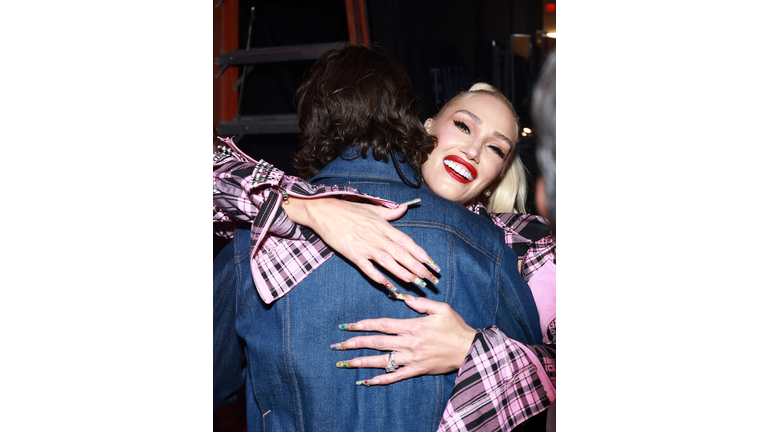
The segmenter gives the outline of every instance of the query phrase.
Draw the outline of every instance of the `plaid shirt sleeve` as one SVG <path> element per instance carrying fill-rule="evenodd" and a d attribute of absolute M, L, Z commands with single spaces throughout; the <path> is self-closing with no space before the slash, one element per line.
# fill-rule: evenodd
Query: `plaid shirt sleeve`
<path fill-rule="evenodd" d="M 545 410 L 555 399 L 555 346 L 544 345 L 528 346 L 508 338 L 494 325 L 478 332 L 468 355 L 458 373 L 453 390 L 437 431 L 451 432 L 510 431 L 525 420 Z"/>
<path fill-rule="evenodd" d="M 547 225 L 547 221 L 539 215 L 507 213 L 502 214 L 490 213 L 490 217 L 494 223 L 505 231 L 505 240 L 510 247 L 517 244 L 525 245 L 527 249 L 523 257 L 521 272 L 526 281 L 529 281 L 533 273 L 540 268 L 548 261 L 556 262 L 556 245 L 555 238 L 551 234 L 538 239 L 532 239 L 524 234 L 526 227 L 534 224 L 543 225 Z"/>
<path fill-rule="evenodd" d="M 290 197 L 304 198 L 335 197 L 357 202 L 366 202 L 394 208 L 399 204 L 390 201 L 369 196 L 349 187 L 314 185 L 293 176 L 289 176 L 265 161 L 256 161 L 238 149 L 230 138 L 218 138 L 224 143 L 213 157 L 213 212 L 214 232 L 223 237 L 232 238 L 236 222 L 251 222 L 251 269 L 256 287 L 263 301 L 269 304 L 283 296 L 315 269 L 333 255 L 333 251 L 310 229 L 299 226 L 290 220 L 279 203 Z"/>

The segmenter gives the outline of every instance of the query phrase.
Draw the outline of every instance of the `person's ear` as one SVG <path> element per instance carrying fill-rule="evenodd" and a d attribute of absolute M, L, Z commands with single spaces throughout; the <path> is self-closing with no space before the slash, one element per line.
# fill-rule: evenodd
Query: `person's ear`
<path fill-rule="evenodd" d="M 429 118 L 425 121 L 424 126 L 428 133 L 431 133 L 431 129 L 433 124 L 433 119 L 431 118 Z"/>
<path fill-rule="evenodd" d="M 535 188 L 535 203 L 538 211 L 541 216 L 548 220 L 549 220 L 548 210 L 546 203 L 546 191 L 544 182 L 542 177 L 538 177 Z"/>

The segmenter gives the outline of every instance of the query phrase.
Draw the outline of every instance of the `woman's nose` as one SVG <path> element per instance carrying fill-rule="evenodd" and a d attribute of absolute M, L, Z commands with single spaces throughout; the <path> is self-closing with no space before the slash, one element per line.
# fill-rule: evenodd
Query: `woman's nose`
<path fill-rule="evenodd" d="M 473 140 L 466 143 L 462 146 L 461 150 L 468 158 L 476 161 L 477 156 L 479 151 L 479 140 Z"/>

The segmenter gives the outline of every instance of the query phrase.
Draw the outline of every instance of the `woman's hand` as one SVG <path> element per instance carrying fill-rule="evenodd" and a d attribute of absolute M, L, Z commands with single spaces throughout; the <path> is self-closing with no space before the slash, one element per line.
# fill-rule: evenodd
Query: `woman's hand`
<path fill-rule="evenodd" d="M 339 368 L 376 368 L 385 369 L 389 359 L 389 352 L 395 351 L 395 361 L 398 368 L 393 372 L 376 376 L 368 380 L 356 382 L 360 385 L 385 385 L 425 374 L 433 375 L 453 372 L 460 368 L 469 351 L 476 333 L 448 304 L 427 299 L 404 294 L 406 304 L 418 313 L 425 313 L 430 316 L 410 319 L 392 319 L 384 318 L 363 320 L 353 324 L 340 324 L 341 330 L 358 331 L 374 331 L 394 335 L 390 336 L 379 335 L 354 337 L 344 342 L 332 345 L 331 350 L 346 350 L 368 348 L 388 352 L 382 355 L 360 357 L 336 363 Z"/>
<path fill-rule="evenodd" d="M 373 260 L 393 275 L 406 282 L 411 282 L 424 287 L 423 277 L 437 284 L 437 279 L 424 264 L 439 273 L 439 268 L 423 249 L 416 244 L 409 236 L 394 228 L 388 221 L 400 218 L 408 209 L 406 204 L 394 209 L 388 209 L 377 205 L 358 203 L 331 198 L 301 199 L 292 197 L 283 203 L 283 208 L 293 222 L 312 228 L 323 240 L 329 246 L 353 263 L 368 277 L 393 291 L 396 289 L 374 265 Z"/>

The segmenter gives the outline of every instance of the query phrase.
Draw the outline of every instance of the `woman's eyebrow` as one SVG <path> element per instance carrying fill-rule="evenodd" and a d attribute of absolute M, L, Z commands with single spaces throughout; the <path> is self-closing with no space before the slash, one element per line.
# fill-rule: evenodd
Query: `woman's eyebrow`
<path fill-rule="evenodd" d="M 483 124 L 482 120 L 473 113 L 467 110 L 461 109 L 456 111 L 463 113 L 467 115 L 474 121 L 481 126 Z M 493 134 L 502 140 L 507 142 L 511 149 L 513 148 L 513 144 L 511 140 L 500 132 L 495 131 Z"/>
<path fill-rule="evenodd" d="M 482 120 L 473 113 L 467 110 L 461 109 L 456 111 L 459 112 L 460 112 L 465 114 L 469 116 L 472 120 L 481 125 L 483 124 Z"/>
<path fill-rule="evenodd" d="M 507 143 L 510 147 L 510 149 L 514 148 L 512 141 L 507 137 L 501 133 L 499 132 L 494 132 L 493 134 L 503 141 L 507 142 Z"/>

